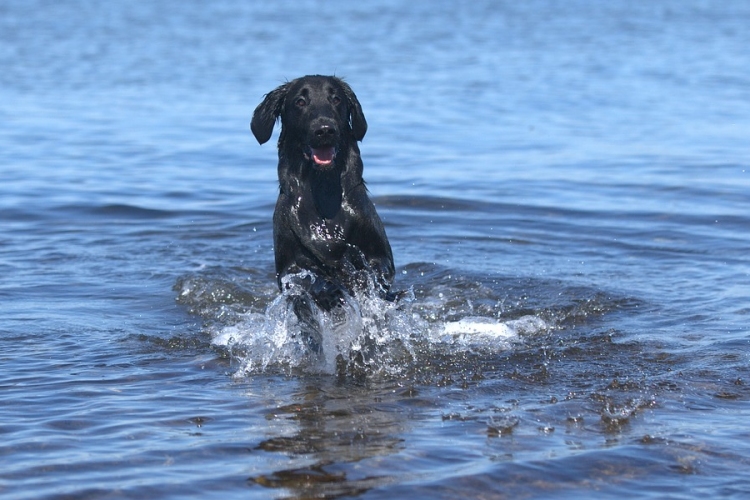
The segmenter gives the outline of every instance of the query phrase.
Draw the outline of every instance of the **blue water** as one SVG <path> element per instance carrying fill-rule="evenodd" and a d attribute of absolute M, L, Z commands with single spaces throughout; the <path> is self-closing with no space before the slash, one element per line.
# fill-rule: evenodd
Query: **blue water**
<path fill-rule="evenodd" d="M 125 2 L 3 0 L 0 14 L 0 498 L 729 498 L 750 496 L 750 128 L 750 3 L 701 1 L 353 2 Z M 359 96 L 370 127 L 361 147 L 369 189 L 388 232 L 397 266 L 396 286 L 409 294 L 400 308 L 359 298 L 326 332 L 327 356 L 356 349 L 362 331 L 381 342 L 365 373 L 343 374 L 309 359 L 294 342 L 293 321 L 280 305 L 274 277 L 271 218 L 277 192 L 275 140 L 259 147 L 248 128 L 253 109 L 280 82 L 310 73 L 343 75 Z"/>

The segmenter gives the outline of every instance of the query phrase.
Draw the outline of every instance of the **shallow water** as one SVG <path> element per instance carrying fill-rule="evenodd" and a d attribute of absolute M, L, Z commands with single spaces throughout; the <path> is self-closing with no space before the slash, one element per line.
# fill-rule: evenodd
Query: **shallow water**
<path fill-rule="evenodd" d="M 364 3 L 107 2 L 7 1 L 0 8 L 0 273 L 0 437 L 0 496 L 6 498 L 457 498 L 634 498 L 745 497 L 750 491 L 745 467 L 750 464 L 750 329 L 750 140 L 750 6 L 740 2 L 576 2 Z M 368 185 L 391 241 L 397 266 L 396 287 L 408 293 L 397 306 L 360 297 L 328 322 L 324 359 L 311 357 L 298 342 L 274 280 L 271 217 L 277 189 L 274 141 L 259 147 L 249 131 L 250 116 L 263 95 L 283 81 L 308 73 L 345 75 L 362 103 L 370 128 L 361 146 Z M 361 353 L 365 369 L 337 372 L 334 358 Z"/>

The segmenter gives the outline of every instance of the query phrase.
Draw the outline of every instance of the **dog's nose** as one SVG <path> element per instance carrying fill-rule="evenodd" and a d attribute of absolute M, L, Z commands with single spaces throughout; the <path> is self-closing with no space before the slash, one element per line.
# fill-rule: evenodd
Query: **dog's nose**
<path fill-rule="evenodd" d="M 321 124 L 315 129 L 314 133 L 316 137 L 320 140 L 325 140 L 336 136 L 336 129 L 334 125 L 328 124 Z"/>

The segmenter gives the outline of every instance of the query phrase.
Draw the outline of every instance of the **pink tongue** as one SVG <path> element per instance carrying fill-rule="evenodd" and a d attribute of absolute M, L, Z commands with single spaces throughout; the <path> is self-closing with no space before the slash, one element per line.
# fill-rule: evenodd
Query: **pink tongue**
<path fill-rule="evenodd" d="M 320 165 L 326 165 L 330 164 L 333 160 L 334 156 L 334 147 L 324 147 L 322 148 L 311 148 L 314 161 Z"/>

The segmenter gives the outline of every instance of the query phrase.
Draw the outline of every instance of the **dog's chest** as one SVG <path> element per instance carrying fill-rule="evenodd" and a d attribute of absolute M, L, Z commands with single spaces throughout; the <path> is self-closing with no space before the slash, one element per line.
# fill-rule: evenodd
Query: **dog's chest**
<path fill-rule="evenodd" d="M 310 244 L 319 247 L 325 247 L 329 248 L 341 245 L 346 242 L 346 218 L 348 205 L 344 203 L 335 211 L 322 215 L 313 201 L 304 197 L 299 197 L 291 210 L 292 219 L 296 220 L 301 232 L 307 235 Z"/>
<path fill-rule="evenodd" d="M 343 226 L 334 220 L 324 219 L 320 219 L 316 222 L 312 223 L 311 230 L 313 239 L 325 242 L 341 242 L 345 241 L 345 234 Z"/>

